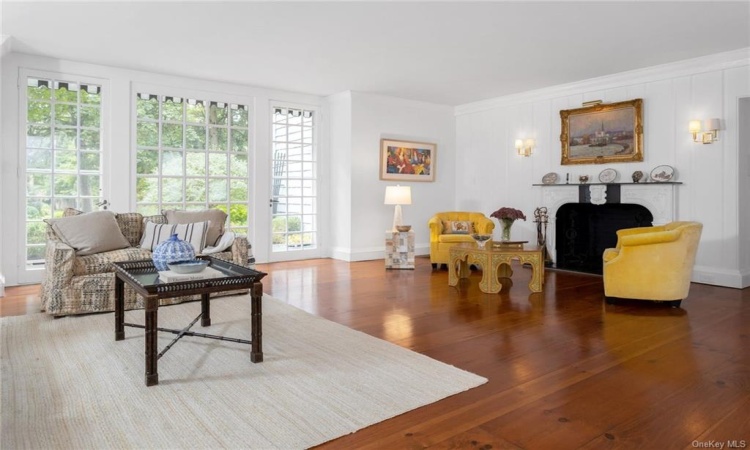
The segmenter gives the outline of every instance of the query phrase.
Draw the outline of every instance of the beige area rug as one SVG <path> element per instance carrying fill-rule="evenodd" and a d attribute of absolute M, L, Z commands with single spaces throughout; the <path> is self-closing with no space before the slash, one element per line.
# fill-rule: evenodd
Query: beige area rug
<path fill-rule="evenodd" d="M 144 383 L 144 330 L 126 326 L 126 340 L 115 343 L 113 313 L 55 319 L 45 314 L 3 318 L 0 322 L 2 341 L 1 449 L 42 448 L 46 449 L 117 448 L 307 448 L 330 440 L 485 383 L 486 379 L 310 314 L 265 295 L 263 322 L 264 363 L 252 364 L 249 358 L 249 345 L 185 336 L 158 361 L 160 385 L 147 388 Z M 212 300 L 212 326 L 204 329 L 208 333 L 249 339 L 249 296 Z M 182 328 L 201 312 L 199 302 L 159 308 L 159 327 Z M 143 311 L 128 311 L 125 322 L 143 323 Z M 172 334 L 159 333 L 159 349 L 171 342 Z M 202 331 L 199 322 L 193 328 Z"/>

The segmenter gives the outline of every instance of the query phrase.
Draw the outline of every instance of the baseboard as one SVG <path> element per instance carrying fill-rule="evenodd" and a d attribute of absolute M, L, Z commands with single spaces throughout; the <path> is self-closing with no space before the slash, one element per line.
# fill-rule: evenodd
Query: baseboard
<path fill-rule="evenodd" d="M 353 250 L 349 248 L 337 247 L 331 249 L 331 258 L 350 262 L 385 259 L 385 246 L 382 247 L 373 247 Z M 415 256 L 420 256 L 429 255 L 429 244 L 424 244 L 420 245 L 415 245 Z"/>
<path fill-rule="evenodd" d="M 691 281 L 698 283 L 741 289 L 750 285 L 750 274 L 732 270 L 720 269 L 709 267 L 695 265 Z"/>
<path fill-rule="evenodd" d="M 750 287 L 750 269 L 746 269 L 746 270 L 742 272 L 742 287 L 743 289 L 749 287 Z"/>

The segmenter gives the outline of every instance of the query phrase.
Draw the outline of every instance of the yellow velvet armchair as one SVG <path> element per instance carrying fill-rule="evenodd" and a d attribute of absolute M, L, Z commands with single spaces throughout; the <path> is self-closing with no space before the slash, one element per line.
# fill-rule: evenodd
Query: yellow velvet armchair
<path fill-rule="evenodd" d="M 661 226 L 625 229 L 617 231 L 618 238 L 617 247 L 613 249 L 606 249 L 603 254 L 603 277 L 606 303 L 614 303 L 613 297 L 644 300 L 667 301 L 674 307 L 679 307 L 681 300 L 688 296 L 692 272 L 702 229 L 702 224 L 698 222 L 674 222 Z"/>
<path fill-rule="evenodd" d="M 457 243 L 466 242 L 475 242 L 470 234 L 448 234 L 444 227 L 445 221 L 470 221 L 473 226 L 474 232 L 480 234 L 491 234 L 495 226 L 493 221 L 487 217 L 483 213 L 475 212 L 441 212 L 437 213 L 429 220 L 428 224 L 430 231 L 430 258 L 433 268 L 437 268 L 441 264 L 449 264 L 449 248 Z"/>

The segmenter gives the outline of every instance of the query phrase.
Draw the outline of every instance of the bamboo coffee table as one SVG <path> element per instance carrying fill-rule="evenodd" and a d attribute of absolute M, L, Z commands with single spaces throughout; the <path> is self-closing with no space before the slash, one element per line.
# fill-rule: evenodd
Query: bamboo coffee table
<path fill-rule="evenodd" d="M 526 246 L 522 244 L 502 246 L 493 246 L 493 242 L 487 242 L 484 248 L 480 248 L 476 243 L 460 243 L 451 247 L 450 252 L 449 275 L 449 286 L 456 286 L 461 278 L 468 278 L 470 273 L 469 264 L 476 264 L 482 267 L 483 274 L 479 286 L 482 292 L 494 294 L 498 293 L 502 288 L 499 277 L 508 278 L 512 277 L 511 260 L 517 260 L 522 264 L 529 263 L 532 268 L 532 276 L 528 287 L 533 292 L 542 292 L 544 280 L 544 256 L 541 248 L 536 246 Z"/>
<path fill-rule="evenodd" d="M 261 303 L 263 292 L 261 279 L 268 274 L 212 257 L 199 257 L 210 261 L 209 266 L 221 272 L 224 276 L 215 278 L 167 283 L 161 281 L 152 260 L 121 262 L 113 263 L 115 271 L 115 340 L 119 341 L 125 338 L 124 326 L 145 328 L 145 385 L 150 386 L 159 384 L 157 362 L 182 336 L 192 336 L 236 342 L 251 345 L 250 359 L 253 363 L 263 362 L 262 343 L 262 312 Z M 195 332 L 190 330 L 200 317 L 202 326 L 211 326 L 209 294 L 243 289 L 251 289 L 251 340 L 247 340 Z M 158 327 L 158 311 L 160 299 L 193 295 L 201 295 L 201 314 L 182 330 L 162 328 Z M 136 293 L 144 297 L 145 309 L 145 325 L 124 323 L 124 286 L 126 282 Z M 165 332 L 176 334 L 176 338 L 161 351 L 157 353 L 157 332 Z"/>

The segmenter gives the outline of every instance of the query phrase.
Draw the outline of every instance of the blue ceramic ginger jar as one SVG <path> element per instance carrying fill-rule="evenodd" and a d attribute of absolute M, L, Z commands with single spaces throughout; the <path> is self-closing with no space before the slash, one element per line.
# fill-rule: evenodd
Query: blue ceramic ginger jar
<path fill-rule="evenodd" d="M 157 245 L 152 253 L 152 257 L 155 267 L 160 271 L 164 271 L 169 270 L 167 264 L 182 261 L 187 261 L 195 259 L 195 252 L 192 244 L 183 240 L 179 239 L 177 234 L 172 234 L 169 239 Z"/>

